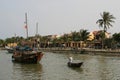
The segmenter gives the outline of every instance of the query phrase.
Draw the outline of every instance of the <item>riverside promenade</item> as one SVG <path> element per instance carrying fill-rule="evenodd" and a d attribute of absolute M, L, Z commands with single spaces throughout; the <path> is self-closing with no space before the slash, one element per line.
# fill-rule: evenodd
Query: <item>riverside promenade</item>
<path fill-rule="evenodd" d="M 81 48 L 83 49 L 77 48 L 78 49 L 72 48 L 62 48 L 56 47 L 58 48 L 40 48 L 40 51 L 48 52 L 61 53 L 71 53 L 84 54 L 96 55 L 100 55 L 111 56 L 120 56 L 120 49 L 113 49 L 115 50 L 109 49 L 100 49 L 86 48 Z"/>

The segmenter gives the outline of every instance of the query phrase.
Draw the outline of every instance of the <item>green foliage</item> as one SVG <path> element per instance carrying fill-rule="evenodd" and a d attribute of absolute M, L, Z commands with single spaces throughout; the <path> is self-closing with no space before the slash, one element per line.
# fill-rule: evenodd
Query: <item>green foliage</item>
<path fill-rule="evenodd" d="M 80 37 L 81 39 L 79 32 L 73 31 L 75 32 L 71 32 L 72 35 L 71 36 L 72 41 L 80 41 Z"/>
<path fill-rule="evenodd" d="M 104 13 L 99 15 L 101 15 L 101 19 L 98 19 L 96 23 L 99 24 L 99 27 L 102 27 L 104 32 L 103 31 L 102 38 L 102 49 L 104 46 L 104 42 L 105 36 L 105 32 L 107 32 L 107 29 L 113 26 L 112 25 L 111 23 L 115 23 L 114 22 L 115 17 L 108 12 L 102 12 Z"/>
<path fill-rule="evenodd" d="M 4 42 L 5 42 L 5 44 L 17 42 L 19 42 L 25 39 L 22 37 L 13 37 L 11 38 L 6 38 Z"/>
<path fill-rule="evenodd" d="M 81 29 L 79 32 L 80 38 L 81 40 L 79 41 L 86 41 L 89 37 L 89 32 L 87 30 Z"/>
<path fill-rule="evenodd" d="M 87 40 L 89 36 L 89 32 L 86 30 L 82 29 L 78 32 L 75 31 L 70 33 L 73 34 L 71 36 L 71 40 L 74 41 L 86 41 Z"/>
<path fill-rule="evenodd" d="M 120 43 L 120 33 L 114 33 L 113 36 L 113 38 L 115 41 Z"/>
<path fill-rule="evenodd" d="M 71 41 L 71 36 L 69 34 L 65 34 L 60 38 L 62 42 L 67 42 Z"/>
<path fill-rule="evenodd" d="M 0 45 L 4 43 L 4 40 L 0 39 Z"/>
<path fill-rule="evenodd" d="M 102 12 L 104 13 L 99 15 L 101 15 L 101 19 L 98 19 L 96 23 L 99 24 L 99 27 L 102 27 L 105 33 L 106 30 L 107 31 L 108 28 L 112 27 L 112 24 L 110 23 L 114 23 L 114 20 L 112 20 L 116 18 L 108 12 Z"/>
<path fill-rule="evenodd" d="M 107 38 L 104 40 L 104 44 L 106 48 L 111 48 L 112 47 L 114 42 L 113 39 L 114 38 Z"/>

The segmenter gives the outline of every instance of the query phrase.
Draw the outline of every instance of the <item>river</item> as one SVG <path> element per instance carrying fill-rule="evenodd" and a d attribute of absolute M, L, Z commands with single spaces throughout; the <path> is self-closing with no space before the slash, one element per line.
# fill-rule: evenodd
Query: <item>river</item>
<path fill-rule="evenodd" d="M 27 64 L 13 63 L 11 60 L 11 55 L 13 55 L 6 52 L 8 51 L 2 50 L 0 52 L 0 80 L 120 80 L 120 57 L 113 57 L 93 55 L 74 54 L 68 53 L 58 53 L 44 52 L 44 55 L 41 61 L 37 64 Z M 82 68 L 78 68 L 72 69 L 74 68 L 69 68 L 67 65 L 69 55 L 70 57 L 71 55 L 74 59 L 74 61 L 82 61 L 85 63 L 80 67 Z"/>

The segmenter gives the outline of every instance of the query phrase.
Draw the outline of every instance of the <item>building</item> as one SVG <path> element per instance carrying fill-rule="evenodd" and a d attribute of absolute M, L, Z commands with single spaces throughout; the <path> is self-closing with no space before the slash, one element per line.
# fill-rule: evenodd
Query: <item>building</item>
<path fill-rule="evenodd" d="M 97 39 L 101 38 L 100 37 L 101 32 L 102 34 L 102 30 L 100 30 L 96 31 L 90 32 L 88 40 L 93 41 L 91 40 Z M 110 33 L 106 32 L 105 33 L 105 38 L 110 38 Z"/>

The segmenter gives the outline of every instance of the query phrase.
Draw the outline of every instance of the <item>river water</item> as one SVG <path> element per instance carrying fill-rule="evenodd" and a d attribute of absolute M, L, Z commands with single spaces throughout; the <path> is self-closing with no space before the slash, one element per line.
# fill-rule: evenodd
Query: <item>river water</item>
<path fill-rule="evenodd" d="M 41 61 L 37 64 L 27 64 L 13 63 L 11 60 L 11 55 L 13 55 L 6 52 L 8 51 L 2 50 L 0 52 L 0 80 L 120 80 L 120 57 L 110 57 L 106 56 L 84 55 L 79 54 L 63 53 L 58 53 L 44 52 L 44 55 Z M 69 55 L 70 57 L 71 55 L 74 59 L 74 61 L 82 61 L 85 63 L 80 67 L 82 68 L 69 68 L 67 65 Z"/>

